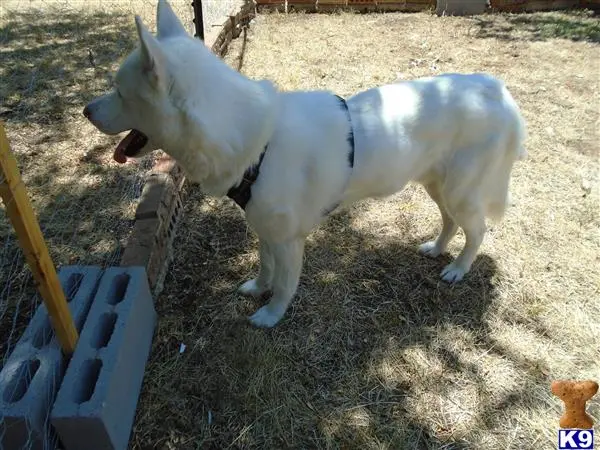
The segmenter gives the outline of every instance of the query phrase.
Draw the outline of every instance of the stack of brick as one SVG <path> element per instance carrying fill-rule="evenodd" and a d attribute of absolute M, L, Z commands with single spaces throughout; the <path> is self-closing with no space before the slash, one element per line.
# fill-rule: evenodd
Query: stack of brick
<path fill-rule="evenodd" d="M 144 186 L 140 200 L 137 207 L 134 227 L 122 256 L 120 265 L 126 267 L 141 266 L 146 268 L 150 287 L 156 295 L 160 292 L 171 253 L 171 247 L 175 234 L 175 228 L 183 210 L 183 194 L 182 187 L 185 180 L 183 172 L 173 159 L 166 157 L 159 160 L 150 173 Z"/>

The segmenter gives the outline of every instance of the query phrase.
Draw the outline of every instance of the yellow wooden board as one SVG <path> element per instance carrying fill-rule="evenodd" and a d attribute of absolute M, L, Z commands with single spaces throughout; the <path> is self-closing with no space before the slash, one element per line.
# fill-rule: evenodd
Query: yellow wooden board
<path fill-rule="evenodd" d="M 5 131 L 3 122 L 0 120 L 0 195 L 3 200 L 7 214 L 15 230 L 26 259 L 48 311 L 53 327 L 65 354 L 70 354 L 74 351 L 78 336 L 63 290 L 57 275 L 55 267 L 49 255 L 46 244 L 20 175 L 15 157 L 12 153 Z"/>

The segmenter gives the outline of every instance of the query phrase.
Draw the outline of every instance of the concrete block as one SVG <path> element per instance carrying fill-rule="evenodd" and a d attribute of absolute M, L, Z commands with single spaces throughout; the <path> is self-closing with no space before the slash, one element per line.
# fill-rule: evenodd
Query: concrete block
<path fill-rule="evenodd" d="M 127 449 L 145 369 L 146 362 L 149 355 L 156 322 L 156 315 L 146 273 L 143 267 L 114 267 L 105 270 L 76 348 L 57 396 L 51 415 L 51 422 L 66 450 Z"/>
<path fill-rule="evenodd" d="M 66 361 L 52 327 L 45 304 L 41 303 L 0 373 L 0 440 L 2 449 L 44 449 L 53 448 L 55 437 L 48 424 L 51 407 L 64 373 Z M 89 311 L 102 271 L 98 266 L 65 266 L 57 273 L 68 301 L 70 310 L 77 330 L 80 331 Z"/>
<path fill-rule="evenodd" d="M 483 14 L 487 8 L 487 0 L 437 0 L 436 15 L 456 15 L 458 16 Z"/>

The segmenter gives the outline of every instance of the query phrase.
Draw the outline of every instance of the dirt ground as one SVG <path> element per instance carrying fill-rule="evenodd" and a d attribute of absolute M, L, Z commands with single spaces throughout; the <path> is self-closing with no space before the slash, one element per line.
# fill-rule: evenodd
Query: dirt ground
<path fill-rule="evenodd" d="M 439 18 L 426 13 L 404 14 L 260 15 L 249 30 L 242 71 L 252 78 L 271 78 L 283 90 L 325 88 L 346 96 L 377 84 L 449 71 L 487 71 L 504 79 L 522 108 L 529 126 L 528 159 L 516 166 L 511 189 L 515 205 L 509 209 L 503 222 L 490 228 L 473 269 L 461 285 L 449 286 L 439 280 L 439 272 L 460 250 L 464 238 L 459 234 L 445 256 L 436 261 L 417 255 L 416 245 L 434 237 L 440 228 L 439 212 L 420 187 L 412 186 L 387 200 L 365 201 L 326 220 L 310 237 L 299 292 L 283 321 L 272 330 L 253 329 L 245 320 L 261 303 L 237 295 L 236 287 L 257 273 L 256 239 L 231 201 L 205 198 L 199 190 L 190 189 L 163 295 L 157 301 L 159 324 L 144 384 L 132 441 L 134 449 L 253 448 L 460 449 L 555 449 L 562 403 L 549 392 L 550 381 L 560 378 L 599 379 L 600 369 L 600 241 L 598 157 L 600 26 L 598 19 L 581 12 L 448 18 Z M 236 68 L 243 45 L 238 39 L 226 59 Z M 589 404 L 591 415 L 600 420 L 599 397 Z"/>

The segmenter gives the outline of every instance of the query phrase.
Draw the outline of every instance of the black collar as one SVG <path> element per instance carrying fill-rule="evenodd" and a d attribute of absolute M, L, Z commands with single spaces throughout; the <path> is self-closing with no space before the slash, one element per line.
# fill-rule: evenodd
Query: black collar
<path fill-rule="evenodd" d="M 251 197 L 251 187 L 258 177 L 261 164 L 268 146 L 267 144 L 260 156 L 258 162 L 249 167 L 244 173 L 242 180 L 239 184 L 232 187 L 227 191 L 227 196 L 233 200 L 244 210 Z M 348 155 L 348 160 L 350 167 L 354 167 L 354 158 L 355 148 L 353 128 L 350 125 L 350 131 L 347 139 L 350 147 L 350 151 Z M 349 121 L 351 125 L 351 117 L 345 99 L 338 95 L 336 95 L 347 114 Z"/>

